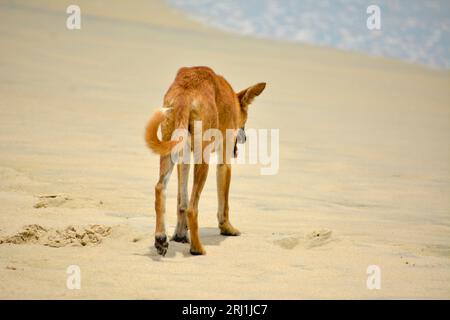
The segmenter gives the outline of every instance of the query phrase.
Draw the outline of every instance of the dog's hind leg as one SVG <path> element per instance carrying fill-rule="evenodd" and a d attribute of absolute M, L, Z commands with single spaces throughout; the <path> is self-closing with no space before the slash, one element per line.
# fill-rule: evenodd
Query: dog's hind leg
<path fill-rule="evenodd" d="M 201 164 L 195 164 L 194 169 L 194 182 L 191 195 L 188 211 L 187 210 L 188 225 L 190 230 L 191 242 L 190 253 L 194 255 L 201 255 L 206 253 L 200 241 L 198 231 L 198 205 L 199 199 L 207 177 L 209 166 L 208 164 L 203 163 Z"/>
<path fill-rule="evenodd" d="M 240 235 L 240 231 L 232 226 L 229 220 L 229 206 L 228 202 L 230 185 L 231 179 L 231 164 L 218 164 L 216 174 L 217 172 L 217 184 L 218 206 L 218 212 L 217 214 L 220 231 L 222 235 L 235 236 Z"/>
<path fill-rule="evenodd" d="M 173 235 L 171 239 L 172 240 L 177 242 L 188 243 L 189 241 L 187 234 L 187 219 L 188 195 L 188 180 L 190 165 L 189 163 L 187 164 L 182 163 L 177 165 L 178 181 L 177 209 L 177 223 L 176 228 Z"/>
<path fill-rule="evenodd" d="M 165 156 L 160 156 L 160 173 L 158 182 L 155 187 L 155 203 L 156 219 L 155 242 L 155 246 L 159 254 L 164 256 L 166 254 L 168 247 L 168 243 L 166 234 L 164 217 L 165 213 L 166 190 L 169 179 L 174 166 L 173 162 L 170 155 Z"/>

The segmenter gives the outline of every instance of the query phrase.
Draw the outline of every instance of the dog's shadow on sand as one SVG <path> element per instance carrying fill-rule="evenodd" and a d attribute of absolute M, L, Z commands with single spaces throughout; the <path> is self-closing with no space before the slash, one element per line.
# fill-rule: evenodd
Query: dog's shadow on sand
<path fill-rule="evenodd" d="M 148 257 L 155 261 L 161 261 L 162 259 L 173 258 L 177 255 L 179 251 L 185 258 L 195 257 L 189 253 L 190 243 L 180 243 L 173 241 L 169 241 L 169 245 L 168 250 L 165 256 L 163 257 L 157 253 L 156 249 L 152 245 L 146 254 L 140 254 Z M 201 242 L 205 246 L 217 246 L 221 244 L 225 240 L 230 237 L 221 235 L 219 229 L 210 227 L 203 228 L 199 228 L 199 234 Z"/>

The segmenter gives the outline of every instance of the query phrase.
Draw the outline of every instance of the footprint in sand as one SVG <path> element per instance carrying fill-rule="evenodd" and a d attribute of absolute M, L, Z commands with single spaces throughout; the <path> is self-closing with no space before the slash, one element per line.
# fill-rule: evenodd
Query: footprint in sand
<path fill-rule="evenodd" d="M 294 236 L 290 236 L 281 239 L 275 240 L 274 243 L 275 244 L 285 249 L 294 249 L 300 242 L 300 237 Z"/>
<path fill-rule="evenodd" d="M 332 231 L 328 229 L 320 229 L 314 231 L 310 233 L 305 236 L 297 235 L 285 236 L 277 240 L 273 241 L 273 243 L 285 249 L 291 250 L 299 246 L 304 247 L 302 248 L 308 249 L 324 245 L 328 243 L 332 240 L 331 235 L 332 235 Z"/>
<path fill-rule="evenodd" d="M 73 200 L 67 196 L 63 195 L 41 195 L 43 196 L 39 196 L 39 200 L 34 206 L 34 208 L 40 208 L 55 207 L 59 207 L 63 205 L 68 201 Z"/>
<path fill-rule="evenodd" d="M 99 206 L 103 205 L 103 201 L 96 201 L 93 199 L 88 198 L 84 198 L 74 199 L 66 195 L 62 194 L 54 194 L 50 195 L 43 195 L 39 196 L 39 200 L 34 206 L 34 208 L 40 208 L 59 207 L 80 208 L 94 206 Z"/>
<path fill-rule="evenodd" d="M 331 240 L 332 231 L 328 229 L 319 229 L 321 230 L 314 231 L 306 235 L 305 240 L 305 247 L 307 248 L 311 248 L 321 246 L 326 244 L 330 242 L 332 239 Z"/>

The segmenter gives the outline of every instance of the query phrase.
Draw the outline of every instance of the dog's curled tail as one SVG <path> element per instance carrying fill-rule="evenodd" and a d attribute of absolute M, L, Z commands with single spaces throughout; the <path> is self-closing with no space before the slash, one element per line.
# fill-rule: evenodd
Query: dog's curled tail
<path fill-rule="evenodd" d="M 161 110 L 157 110 L 150 119 L 147 125 L 145 135 L 145 140 L 148 147 L 154 152 L 158 154 L 163 156 L 169 154 L 172 150 L 181 140 L 175 141 L 177 140 L 163 141 L 159 139 L 157 134 L 159 125 L 165 120 L 165 113 Z"/>

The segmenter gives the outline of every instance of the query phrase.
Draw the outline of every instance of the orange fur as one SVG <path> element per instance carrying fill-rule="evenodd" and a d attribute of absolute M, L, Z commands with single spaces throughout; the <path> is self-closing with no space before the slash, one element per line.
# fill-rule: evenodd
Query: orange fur
<path fill-rule="evenodd" d="M 259 83 L 237 93 L 232 88 L 230 84 L 221 76 L 208 67 L 186 67 L 179 70 L 174 81 L 164 97 L 164 103 L 165 113 L 159 110 L 154 113 L 147 126 L 145 137 L 148 147 L 160 155 L 160 169 L 159 180 L 155 187 L 155 209 L 156 213 L 155 244 L 159 254 L 165 255 L 168 247 L 164 221 L 165 209 L 165 190 L 174 165 L 169 154 L 179 141 L 171 141 L 173 131 L 180 128 L 189 130 L 193 140 L 192 130 L 195 121 L 202 121 L 203 131 L 213 128 L 221 130 L 223 137 L 226 137 L 226 130 L 243 128 L 247 120 L 249 104 L 265 89 L 265 83 Z M 187 183 L 189 168 L 189 164 L 182 164 L 177 166 L 178 174 L 178 197 L 177 201 L 178 221 L 172 240 L 180 242 L 189 242 L 187 235 L 187 227 L 190 232 L 190 252 L 196 255 L 205 253 L 198 234 L 198 202 L 207 177 L 209 165 L 205 163 L 194 164 L 194 180 L 190 200 L 188 200 Z M 226 163 L 217 165 L 217 190 L 219 206 L 218 213 L 219 228 L 222 235 L 235 236 L 240 234 L 239 230 L 233 227 L 229 219 L 229 210 L 228 199 L 231 177 L 231 166 L 227 160 L 225 139 L 223 147 L 223 158 Z M 162 140 L 158 139 L 157 132 L 161 124 Z M 230 143 L 236 145 L 236 140 Z M 203 143 L 203 149 L 208 144 Z"/>

